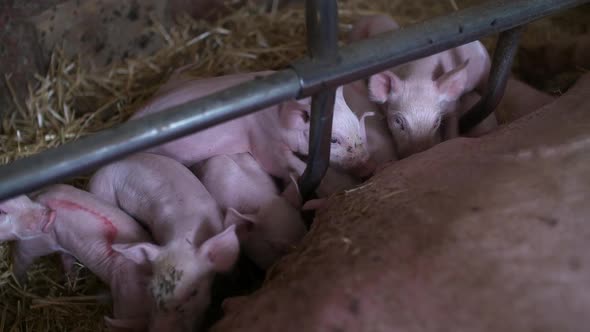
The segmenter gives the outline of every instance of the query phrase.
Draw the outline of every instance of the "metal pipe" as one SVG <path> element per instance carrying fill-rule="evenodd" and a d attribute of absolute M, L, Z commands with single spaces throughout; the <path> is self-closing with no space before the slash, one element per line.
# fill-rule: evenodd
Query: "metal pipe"
<path fill-rule="evenodd" d="M 309 149 L 306 169 L 300 179 L 299 186 L 302 197 L 305 201 L 312 195 L 322 179 L 329 165 L 333 112 L 335 97 L 335 87 L 330 87 L 322 90 L 312 97 L 310 126 Z M 336 64 L 338 57 L 338 28 L 337 5 L 336 0 L 306 0 L 306 17 L 308 52 L 311 59 L 314 63 L 322 63 L 327 66 Z"/>
<path fill-rule="evenodd" d="M 279 0 L 266 0 L 265 7 L 265 11 L 268 13 L 275 13 L 279 6 Z"/>
<path fill-rule="evenodd" d="M 255 81 L 245 83 L 166 111 L 125 123 L 119 126 L 85 138 L 0 167 L 0 200 L 37 189 L 45 185 L 78 175 L 122 157 L 149 147 L 161 144 L 219 123 L 298 96 L 302 97 L 311 95 L 326 87 L 336 87 L 366 77 L 390 67 L 469 42 L 489 34 L 503 31 L 553 13 L 590 2 L 589 0 L 504 0 L 466 9 L 438 18 L 340 48 L 340 60 L 337 65 L 328 66 L 323 63 L 302 61 L 292 66 L 296 72 L 285 70 Z"/>
<path fill-rule="evenodd" d="M 0 200 L 28 192 L 71 176 L 91 171 L 116 159 L 235 118 L 251 113 L 256 110 L 276 104 L 284 100 L 293 99 L 300 89 L 298 78 L 291 69 L 272 74 L 261 79 L 256 79 L 172 108 L 166 111 L 152 114 L 122 124 L 118 126 L 44 152 L 15 161 L 0 168 Z"/>
<path fill-rule="evenodd" d="M 590 2 L 590 0 L 500 0 L 487 2 L 481 5 L 468 8 L 446 15 L 367 39 L 339 48 L 340 61 L 338 66 L 319 66 L 310 61 L 304 60 L 294 63 L 293 67 L 300 77 L 302 86 L 301 96 L 308 96 L 326 87 L 338 86 L 364 78 L 376 73 L 401 64 L 446 50 L 470 42 L 487 35 L 501 32 L 532 21 L 553 13 Z"/>
<path fill-rule="evenodd" d="M 459 125 L 459 131 L 462 135 L 467 132 L 485 119 L 492 113 L 499 103 L 504 93 L 509 75 L 510 75 L 514 57 L 517 51 L 520 38 L 524 30 L 524 26 L 521 26 L 505 31 L 500 34 L 494 54 L 491 68 L 486 90 L 480 100 L 464 115 L 460 118 Z"/>

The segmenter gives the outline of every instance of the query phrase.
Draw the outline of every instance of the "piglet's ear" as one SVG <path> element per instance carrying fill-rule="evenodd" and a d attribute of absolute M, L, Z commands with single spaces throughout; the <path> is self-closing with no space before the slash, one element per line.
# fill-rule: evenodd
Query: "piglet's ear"
<path fill-rule="evenodd" d="M 257 219 L 256 215 L 252 214 L 243 214 L 239 212 L 233 208 L 228 208 L 226 214 L 226 220 L 230 221 L 232 222 L 225 224 L 224 223 L 225 227 L 228 227 L 232 225 L 236 225 L 237 226 L 242 223 L 247 222 L 255 224 L 257 220 Z M 228 215 L 230 219 L 228 220 Z"/>
<path fill-rule="evenodd" d="M 140 265 L 153 263 L 159 254 L 161 250 L 159 246 L 145 242 L 147 243 L 127 244 L 112 244 L 112 250 L 122 255 L 126 258 Z"/>
<path fill-rule="evenodd" d="M 223 224 L 225 228 L 234 225 L 236 228 L 236 233 L 240 240 L 244 240 L 254 229 L 258 219 L 257 215 L 251 214 L 243 214 L 239 212 L 233 208 L 228 208 L 226 212 L 225 218 Z"/>
<path fill-rule="evenodd" d="M 309 128 L 309 125 L 311 109 L 310 103 L 308 102 L 309 98 L 299 101 L 291 100 L 286 102 L 281 105 L 280 114 L 280 120 L 282 126 L 288 129 L 293 129 L 304 130 Z"/>
<path fill-rule="evenodd" d="M 334 112 L 343 112 L 341 111 L 353 113 L 352 109 L 350 107 L 346 101 L 343 91 L 344 87 L 343 86 L 339 86 L 336 90 L 335 95 Z"/>
<path fill-rule="evenodd" d="M 11 213 L 16 212 L 23 209 L 28 208 L 33 204 L 34 204 L 26 195 L 22 195 L 11 199 L 0 202 L 0 210 L 6 213 Z"/>
<path fill-rule="evenodd" d="M 297 180 L 297 174 L 291 172 L 289 175 L 290 182 L 287 185 L 281 196 L 294 207 L 298 208 L 301 206 L 302 202 L 301 194 Z"/>
<path fill-rule="evenodd" d="M 395 95 L 401 89 L 402 83 L 400 79 L 397 75 L 390 71 L 385 71 L 374 75 L 369 78 L 368 87 L 370 100 L 379 104 L 383 104 L 387 102 L 389 95 Z"/>
<path fill-rule="evenodd" d="M 234 225 L 228 227 L 225 231 L 209 239 L 202 245 L 200 249 L 207 259 L 215 272 L 226 272 L 231 269 L 237 260 L 239 255 L 239 241 L 236 234 L 236 226 Z"/>
<path fill-rule="evenodd" d="M 455 101 L 459 99 L 464 92 L 467 82 L 467 70 L 466 68 L 470 60 L 466 60 L 463 64 L 444 74 L 436 80 L 436 86 L 440 94 L 440 101 L 449 102 Z"/>
<path fill-rule="evenodd" d="M 280 196 L 292 205 L 294 208 L 299 209 L 301 206 L 302 201 L 301 197 L 301 193 L 299 190 L 299 186 L 297 183 L 297 174 L 293 173 L 289 173 L 289 177 L 290 181 L 286 183 L 285 191 L 284 189 Z"/>
<path fill-rule="evenodd" d="M 343 86 L 339 86 L 335 91 L 335 103 L 343 102 L 346 103 L 346 99 L 345 99 L 343 90 L 344 88 Z"/>

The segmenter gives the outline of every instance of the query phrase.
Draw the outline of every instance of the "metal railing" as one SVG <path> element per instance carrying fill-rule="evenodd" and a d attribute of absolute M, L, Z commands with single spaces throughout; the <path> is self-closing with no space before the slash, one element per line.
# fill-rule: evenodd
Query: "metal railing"
<path fill-rule="evenodd" d="M 306 0 L 310 58 L 296 62 L 289 68 L 259 79 L 249 81 L 169 109 L 140 118 L 0 167 L 0 200 L 35 190 L 49 184 L 88 172 L 122 157 L 187 135 L 290 99 L 313 96 L 309 156 L 307 167 L 301 181 L 304 196 L 309 195 L 322 178 L 328 166 L 330 136 L 335 88 L 406 62 L 437 53 L 475 40 L 490 34 L 502 32 L 494 55 L 488 90 L 475 108 L 460 120 L 460 129 L 465 132 L 491 113 L 502 95 L 523 26 L 532 21 L 554 13 L 590 2 L 590 0 L 508 0 L 492 1 L 404 28 L 350 44 L 338 50 L 335 45 L 337 14 L 336 0 Z"/>

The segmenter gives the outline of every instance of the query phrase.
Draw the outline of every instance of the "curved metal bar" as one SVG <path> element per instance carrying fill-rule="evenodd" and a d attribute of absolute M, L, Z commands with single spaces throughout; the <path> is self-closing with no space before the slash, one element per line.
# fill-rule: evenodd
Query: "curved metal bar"
<path fill-rule="evenodd" d="M 329 166 L 330 152 L 330 141 L 332 130 L 333 110 L 335 98 L 335 91 L 333 87 L 324 89 L 312 96 L 310 124 L 309 151 L 306 168 L 299 182 L 299 187 L 304 200 L 308 199 L 319 185 Z M 306 0 L 306 19 L 308 51 L 312 61 L 317 64 L 321 63 L 327 66 L 336 64 L 338 57 L 338 27 L 337 4 L 336 0 Z"/>
<path fill-rule="evenodd" d="M 509 75 L 510 75 L 513 62 L 524 27 L 523 25 L 515 28 L 505 31 L 500 34 L 494 54 L 487 87 L 481 99 L 465 114 L 460 118 L 459 125 L 459 130 L 460 134 L 464 134 L 476 126 L 488 117 L 498 105 L 504 93 Z"/>

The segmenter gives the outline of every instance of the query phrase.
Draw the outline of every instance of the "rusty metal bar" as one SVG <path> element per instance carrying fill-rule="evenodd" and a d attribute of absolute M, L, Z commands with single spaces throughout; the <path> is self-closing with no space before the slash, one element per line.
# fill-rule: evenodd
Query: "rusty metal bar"
<path fill-rule="evenodd" d="M 312 96 L 310 124 L 309 151 L 306 168 L 300 179 L 299 186 L 303 199 L 308 199 L 313 193 L 321 181 L 329 165 L 330 147 L 330 141 L 332 130 L 333 110 L 335 98 L 335 87 L 324 89 Z M 338 60 L 338 19 L 337 4 L 336 0 L 306 0 L 306 17 L 308 52 L 312 62 L 328 66 L 335 65 Z"/>
<path fill-rule="evenodd" d="M 517 51 L 519 42 L 525 26 L 520 26 L 515 28 L 502 32 L 499 37 L 493 57 L 488 84 L 483 96 L 467 113 L 460 118 L 459 125 L 459 133 L 464 134 L 488 117 L 495 109 L 499 103 L 504 93 L 515 55 Z"/>

